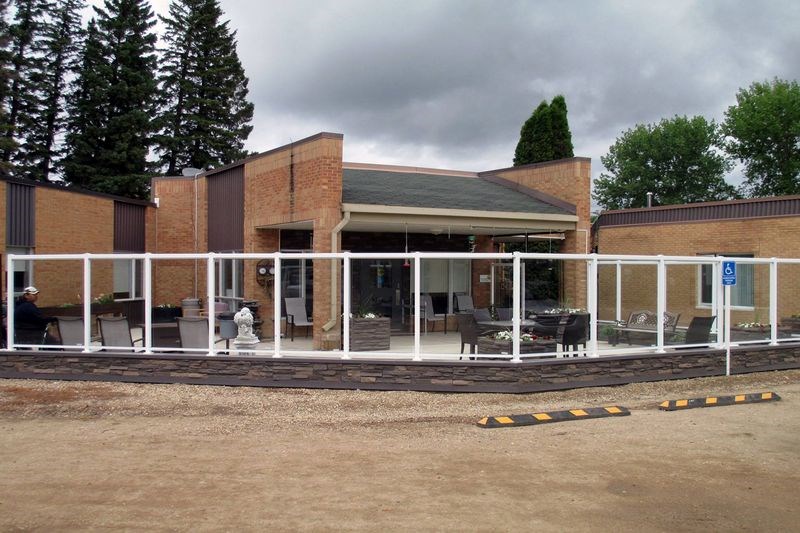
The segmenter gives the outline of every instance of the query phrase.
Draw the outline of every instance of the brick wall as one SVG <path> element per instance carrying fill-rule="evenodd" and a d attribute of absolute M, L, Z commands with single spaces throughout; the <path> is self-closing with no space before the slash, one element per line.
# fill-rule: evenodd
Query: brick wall
<path fill-rule="evenodd" d="M 591 250 L 590 243 L 591 224 L 590 220 L 591 198 L 590 194 L 591 172 L 591 159 L 576 157 L 568 159 L 509 168 L 491 173 L 493 174 L 550 195 L 575 205 L 578 218 L 576 231 L 565 231 L 565 240 L 561 243 L 560 253 L 587 253 Z M 573 261 L 565 262 L 561 299 L 576 307 L 586 307 L 586 270 L 583 264 Z"/>
<path fill-rule="evenodd" d="M 598 252 L 602 254 L 682 255 L 689 256 L 708 254 L 748 254 L 760 258 L 780 257 L 785 258 L 800 257 L 800 217 L 783 217 L 624 226 L 601 226 L 597 236 Z M 668 296 L 667 310 L 681 314 L 681 324 L 687 325 L 693 315 L 709 315 L 709 309 L 698 307 L 698 267 L 689 265 L 667 267 Z M 656 266 L 624 266 L 622 270 L 623 286 L 623 319 L 635 308 L 655 309 Z M 779 293 L 778 297 L 779 319 L 800 311 L 800 265 L 784 265 L 779 270 Z M 755 265 L 755 310 L 732 311 L 732 322 L 769 321 L 769 266 Z M 600 319 L 612 319 L 615 290 L 614 267 L 603 267 L 600 277 Z"/>
<path fill-rule="evenodd" d="M 205 178 L 196 179 L 189 177 L 153 178 L 152 183 L 153 198 L 158 198 L 159 205 L 148 222 L 153 224 L 149 229 L 155 233 L 155 244 L 149 251 L 156 253 L 195 253 L 195 241 L 197 241 L 197 252 L 206 252 L 207 235 L 205 230 L 206 210 Z M 205 261 L 198 261 L 196 270 L 194 260 L 174 260 L 160 259 L 153 262 L 153 302 L 157 305 L 168 303 L 179 306 L 181 299 L 195 296 L 195 270 L 197 273 L 197 298 L 205 299 L 205 276 L 206 266 Z M 195 229 L 195 209 L 200 215 Z"/>
<path fill-rule="evenodd" d="M 294 143 L 272 150 L 248 161 L 245 165 L 245 252 L 269 252 L 277 250 L 278 241 L 273 230 L 258 229 L 259 227 L 305 221 L 313 231 L 313 252 L 332 252 L 331 232 L 341 219 L 343 137 L 338 134 L 322 133 Z M 330 283 L 333 276 L 340 278 L 340 268 L 331 269 L 332 261 L 315 260 L 313 265 L 314 289 L 313 315 L 315 348 L 334 348 L 340 345 L 341 331 L 338 313 L 332 313 Z M 255 290 L 255 297 L 261 304 L 261 313 L 267 325 L 272 318 L 272 302 L 264 290 Z M 334 327 L 325 332 L 322 327 L 333 318 Z"/>

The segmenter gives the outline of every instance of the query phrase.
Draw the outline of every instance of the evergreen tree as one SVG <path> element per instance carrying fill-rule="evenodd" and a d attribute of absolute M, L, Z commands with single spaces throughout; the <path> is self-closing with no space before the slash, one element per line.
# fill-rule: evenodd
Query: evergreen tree
<path fill-rule="evenodd" d="M 244 157 L 243 145 L 252 129 L 253 104 L 247 101 L 247 79 L 237 54 L 235 33 L 229 29 L 228 22 L 220 20 L 223 14 L 217 0 L 174 0 L 170 5 L 168 17 L 162 18 L 166 28 L 164 53 L 160 81 L 162 99 L 158 122 L 159 134 L 156 138 L 160 166 L 167 174 L 175 175 L 184 167 L 206 168 L 223 165 Z"/>
<path fill-rule="evenodd" d="M 12 137 L 6 135 L 11 129 L 6 108 L 10 95 L 10 89 L 12 77 L 12 72 L 10 66 L 10 54 L 8 49 L 10 42 L 10 37 L 6 20 L 8 4 L 8 0 L 0 0 L 0 154 L 9 153 L 13 151 L 16 145 Z M 0 174 L 6 174 L 11 172 L 11 165 L 0 158 Z"/>
<path fill-rule="evenodd" d="M 153 111 L 156 86 L 154 75 L 156 63 L 155 48 L 156 37 L 152 30 L 156 20 L 149 5 L 145 0 L 105 0 L 104 8 L 95 8 L 97 19 L 90 29 L 84 48 L 72 106 L 70 133 L 67 138 L 68 155 L 64 162 L 65 177 L 70 183 L 79 184 L 91 189 L 130 197 L 145 198 L 148 194 L 147 156 L 154 128 L 150 118 Z M 95 109 L 88 108 L 94 103 L 98 104 Z"/>
<path fill-rule="evenodd" d="M 574 156 L 571 132 L 570 132 L 567 115 L 568 113 L 565 98 L 561 95 L 557 95 L 552 101 L 550 105 L 553 151 L 553 159 L 559 159 L 570 158 Z"/>
<path fill-rule="evenodd" d="M 520 134 L 520 139 L 515 151 L 514 166 L 518 166 L 552 159 L 552 151 L 549 105 L 543 100 L 523 125 Z"/>
<path fill-rule="evenodd" d="M 74 81 L 69 101 L 67 133 L 65 142 L 68 152 L 63 162 L 64 179 L 69 183 L 84 188 L 90 188 L 102 175 L 94 163 L 99 155 L 104 137 L 104 130 L 107 120 L 107 112 L 108 88 L 104 81 L 110 78 L 111 67 L 106 61 L 96 20 L 92 19 L 88 23 L 82 48 L 78 69 L 79 75 Z"/>
<path fill-rule="evenodd" d="M 515 151 L 514 166 L 522 165 L 571 157 L 573 156 L 573 147 L 568 123 L 566 102 L 562 95 L 557 95 L 549 105 L 543 100 L 522 127 L 518 144 Z"/>
<path fill-rule="evenodd" d="M 18 130 L 21 138 L 21 146 L 16 157 L 18 174 L 32 179 L 48 181 L 57 153 L 56 138 L 63 130 L 63 114 L 67 73 L 74 68 L 79 45 L 81 14 L 84 4 L 83 0 L 61 0 L 48 6 L 50 17 L 42 26 L 41 35 L 37 40 L 36 47 L 42 51 L 42 56 L 30 73 L 31 90 L 28 97 L 31 102 L 27 113 L 20 117 Z"/>
<path fill-rule="evenodd" d="M 10 163 L 16 154 L 20 123 L 27 123 L 26 116 L 36 112 L 37 100 L 34 95 L 36 89 L 31 74 L 40 68 L 41 54 L 37 51 L 38 37 L 42 30 L 43 18 L 48 6 L 46 0 L 17 0 L 13 23 L 9 26 L 10 46 L 10 57 L 12 72 L 10 91 L 7 100 L 7 124 L 5 134 L 7 147 L 1 154 L 4 163 Z"/>

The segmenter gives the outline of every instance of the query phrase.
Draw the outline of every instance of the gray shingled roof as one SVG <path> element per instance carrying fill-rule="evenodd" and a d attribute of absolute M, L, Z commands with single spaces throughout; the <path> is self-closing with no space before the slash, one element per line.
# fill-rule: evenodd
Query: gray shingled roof
<path fill-rule="evenodd" d="M 566 210 L 496 183 L 477 177 L 463 177 L 410 172 L 401 172 L 366 169 L 343 169 L 343 202 L 347 203 L 432 208 L 439 208 L 553 214 L 571 214 Z"/>

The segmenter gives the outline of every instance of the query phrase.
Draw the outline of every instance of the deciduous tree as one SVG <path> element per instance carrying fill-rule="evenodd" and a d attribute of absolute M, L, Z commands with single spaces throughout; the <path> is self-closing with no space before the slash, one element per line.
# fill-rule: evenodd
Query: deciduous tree
<path fill-rule="evenodd" d="M 744 163 L 745 180 L 741 189 L 749 196 L 766 196 L 800 194 L 800 86 L 798 82 L 776 79 L 771 82 L 756 82 L 746 89 L 740 90 L 737 95 L 737 103 L 726 111 L 723 132 L 728 136 L 727 151 Z"/>
<path fill-rule="evenodd" d="M 618 209 L 646 206 L 647 192 L 653 192 L 654 203 L 664 205 L 730 199 L 736 197 L 735 188 L 724 180 L 725 173 L 731 169 L 731 163 L 719 149 L 722 138 L 715 123 L 699 116 L 691 118 L 677 116 L 654 125 L 638 125 L 622 134 L 601 160 L 607 170 L 595 182 L 594 198 L 603 209 Z"/>

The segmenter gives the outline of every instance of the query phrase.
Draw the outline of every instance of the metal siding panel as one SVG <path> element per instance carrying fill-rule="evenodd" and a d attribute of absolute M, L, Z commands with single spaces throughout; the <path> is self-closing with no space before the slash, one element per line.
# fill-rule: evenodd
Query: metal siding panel
<path fill-rule="evenodd" d="M 146 211 L 144 206 L 128 204 L 123 202 L 114 202 L 114 252 L 145 252 L 145 217 Z"/>
<path fill-rule="evenodd" d="M 35 247 L 35 187 L 21 184 L 9 183 L 7 189 L 7 246 Z"/>
<path fill-rule="evenodd" d="M 208 211 L 208 251 L 243 251 L 244 235 L 244 166 L 238 166 L 207 177 Z"/>

